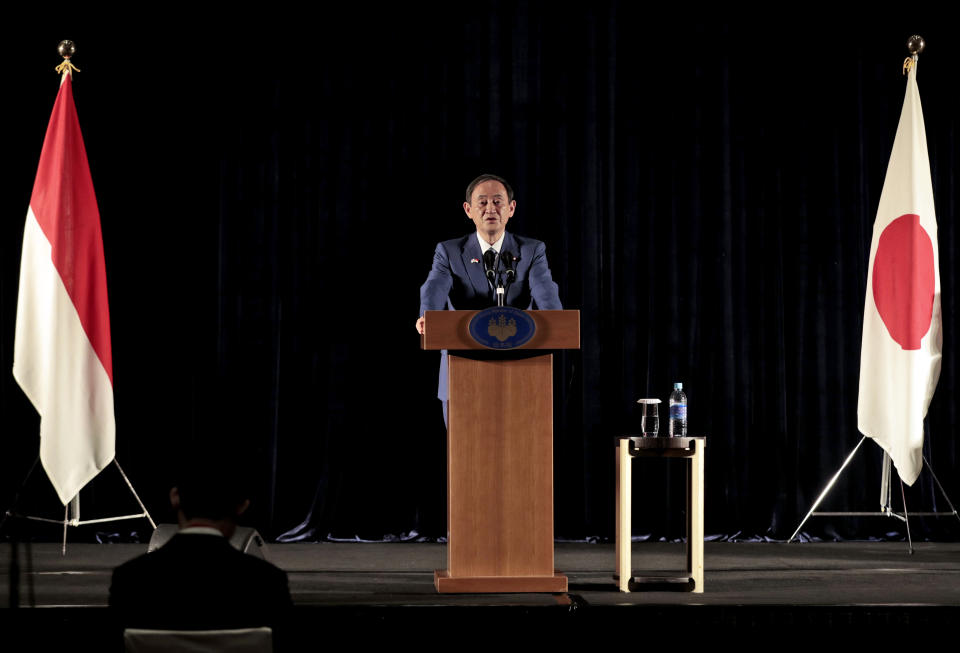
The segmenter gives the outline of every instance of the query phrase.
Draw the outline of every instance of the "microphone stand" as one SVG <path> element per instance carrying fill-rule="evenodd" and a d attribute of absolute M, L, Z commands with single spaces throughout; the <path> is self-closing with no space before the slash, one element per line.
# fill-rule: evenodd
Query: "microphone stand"
<path fill-rule="evenodd" d="M 497 270 L 499 259 L 499 255 L 495 253 L 493 249 L 488 249 L 484 256 L 485 274 L 494 292 L 496 298 L 497 306 L 503 306 L 502 288 Z"/>
<path fill-rule="evenodd" d="M 507 294 L 510 286 L 516 280 L 516 273 L 514 269 L 514 257 L 511 252 L 506 251 L 501 254 L 500 258 L 503 262 L 504 272 L 506 279 L 506 283 L 498 288 L 498 297 L 501 298 L 499 306 L 503 306 Z"/>
<path fill-rule="evenodd" d="M 513 267 L 514 258 L 512 252 L 506 251 L 496 257 L 493 267 L 486 269 L 486 276 L 495 290 L 496 306 L 501 307 L 505 306 L 505 298 L 511 284 L 515 281 L 516 273 Z M 504 284 L 504 275 L 507 281 Z"/>

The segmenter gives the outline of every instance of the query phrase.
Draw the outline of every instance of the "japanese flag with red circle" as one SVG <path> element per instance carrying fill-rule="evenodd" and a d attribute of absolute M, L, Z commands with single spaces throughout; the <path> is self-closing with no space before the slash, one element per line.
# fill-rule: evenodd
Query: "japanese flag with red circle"
<path fill-rule="evenodd" d="M 922 469 L 923 422 L 940 376 L 942 342 L 937 227 L 923 116 L 916 78 L 917 66 L 913 65 L 909 73 L 903 107 L 879 203 L 872 239 L 865 301 L 858 408 L 858 429 L 876 442 L 889 454 L 903 482 L 912 485 Z"/>
<path fill-rule="evenodd" d="M 67 70 L 63 75 L 45 137 L 24 230 L 15 335 L 13 375 L 40 415 L 40 460 L 61 501 L 66 505 L 97 473 L 113 460 L 115 449 L 115 423 L 112 378 L 112 361 L 105 265 L 99 213 L 73 97 L 71 72 Z"/>

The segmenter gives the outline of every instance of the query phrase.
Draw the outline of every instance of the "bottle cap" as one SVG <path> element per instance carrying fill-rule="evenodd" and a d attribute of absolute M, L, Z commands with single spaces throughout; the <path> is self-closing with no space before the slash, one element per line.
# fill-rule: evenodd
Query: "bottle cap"
<path fill-rule="evenodd" d="M 674 385 L 674 389 L 677 390 L 681 390 L 683 389 L 683 385 L 682 382 L 675 382 Z"/>

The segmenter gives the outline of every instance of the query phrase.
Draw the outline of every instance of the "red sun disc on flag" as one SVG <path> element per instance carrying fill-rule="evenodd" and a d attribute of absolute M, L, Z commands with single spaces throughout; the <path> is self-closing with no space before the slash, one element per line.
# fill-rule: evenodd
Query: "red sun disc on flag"
<path fill-rule="evenodd" d="M 892 221 L 881 233 L 874 261 L 872 284 L 875 303 L 880 316 L 890 335 L 904 350 L 919 350 L 922 337 L 930 330 L 935 289 L 934 254 L 931 238 L 920 224 L 918 214 L 905 214 Z"/>

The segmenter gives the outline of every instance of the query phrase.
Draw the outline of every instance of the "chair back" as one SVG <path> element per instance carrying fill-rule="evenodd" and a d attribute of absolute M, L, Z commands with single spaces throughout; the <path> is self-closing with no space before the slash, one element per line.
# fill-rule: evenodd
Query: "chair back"
<path fill-rule="evenodd" d="M 245 653 L 272 653 L 273 649 L 271 628 L 267 627 L 215 630 L 160 630 L 129 628 L 124 630 L 124 645 L 126 653 L 212 653 L 216 652 Z"/>

